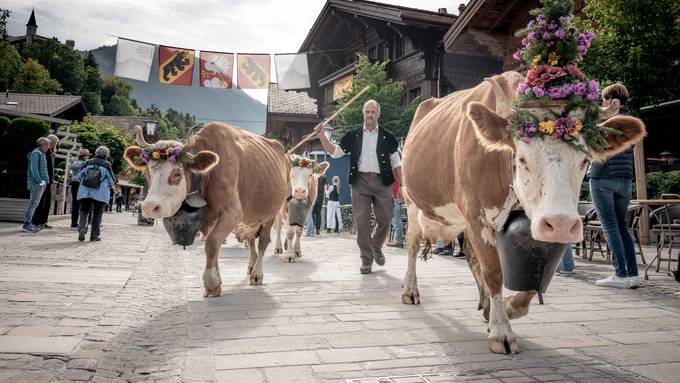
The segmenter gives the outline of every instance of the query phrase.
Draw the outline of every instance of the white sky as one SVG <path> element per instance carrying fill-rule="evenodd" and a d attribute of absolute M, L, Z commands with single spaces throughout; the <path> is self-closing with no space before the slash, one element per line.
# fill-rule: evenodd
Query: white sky
<path fill-rule="evenodd" d="M 151 0 L 34 0 L 3 0 L 0 8 L 12 10 L 8 24 L 9 34 L 13 36 L 24 35 L 31 8 L 35 5 L 38 34 L 48 37 L 56 36 L 59 40 L 74 39 L 78 50 L 87 50 L 116 43 L 117 36 L 158 44 L 205 50 L 252 53 L 282 53 L 297 52 L 305 37 L 325 4 L 324 0 L 206 0 L 198 2 L 182 0 L 159 1 Z M 384 0 L 381 2 L 435 11 L 441 7 L 446 7 L 450 13 L 458 14 L 457 6 L 468 1 L 424 0 Z"/>

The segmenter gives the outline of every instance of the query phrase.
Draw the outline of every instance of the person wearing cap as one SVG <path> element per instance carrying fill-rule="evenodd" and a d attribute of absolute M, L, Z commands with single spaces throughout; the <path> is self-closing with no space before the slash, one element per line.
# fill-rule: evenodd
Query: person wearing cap
<path fill-rule="evenodd" d="M 50 146 L 50 140 L 44 137 L 40 137 L 36 142 L 36 148 L 28 154 L 27 187 L 30 193 L 29 203 L 26 208 L 23 222 L 22 231 L 32 233 L 37 233 L 40 229 L 33 224 L 32 221 L 35 211 L 40 201 L 48 181 L 48 172 L 47 163 L 45 155 Z"/>
<path fill-rule="evenodd" d="M 70 182 L 72 202 L 71 215 L 71 229 L 77 229 L 78 225 L 79 210 L 80 206 L 77 199 L 78 192 L 80 184 L 76 178 L 78 174 L 82 169 L 90 156 L 89 150 L 85 148 L 81 148 L 79 151 L 78 158 L 71 164 L 70 173 L 71 182 Z"/>
<path fill-rule="evenodd" d="M 106 146 L 101 146 L 96 149 L 94 157 L 86 162 L 80 172 L 76 175 L 76 179 L 81 183 L 78 190 L 77 199 L 80 205 L 78 228 L 78 240 L 83 242 L 88 231 L 88 218 L 91 210 L 93 211 L 91 223 L 90 241 L 100 241 L 100 227 L 104 209 L 109 199 L 109 189 L 115 185 L 116 181 L 110 163 L 106 160 L 109 156 L 109 150 Z M 96 187 L 90 187 L 83 183 L 89 169 L 99 169 L 99 185 Z"/>
<path fill-rule="evenodd" d="M 51 209 L 51 204 L 52 200 L 51 195 L 51 189 L 54 179 L 54 172 L 55 156 L 57 149 L 59 139 L 55 134 L 51 134 L 46 137 L 50 142 L 48 150 L 45 152 L 45 156 L 47 164 L 47 168 L 48 180 L 41 198 L 40 202 L 37 207 L 33 216 L 32 223 L 41 229 L 45 228 L 50 229 L 53 227 L 47 223 L 49 214 Z"/>

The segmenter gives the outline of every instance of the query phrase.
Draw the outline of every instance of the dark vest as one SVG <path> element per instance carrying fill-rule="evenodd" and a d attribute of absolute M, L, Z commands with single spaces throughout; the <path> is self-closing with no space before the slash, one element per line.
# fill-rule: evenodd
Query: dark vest
<path fill-rule="evenodd" d="M 634 146 L 625 151 L 614 156 L 605 161 L 595 161 L 592 163 L 588 174 L 589 178 L 606 178 L 604 179 L 619 178 L 634 179 L 635 175 L 634 158 Z M 631 115 L 623 105 L 620 110 L 619 115 Z"/>
<path fill-rule="evenodd" d="M 379 126 L 378 137 L 376 148 L 376 152 L 383 185 L 390 185 L 395 181 L 391 167 L 390 155 L 398 150 L 398 141 L 392 133 Z M 363 126 L 346 133 L 342 138 L 339 145 L 344 152 L 350 154 L 349 184 L 354 184 L 358 176 L 358 161 L 360 157 L 362 149 L 363 131 Z"/>

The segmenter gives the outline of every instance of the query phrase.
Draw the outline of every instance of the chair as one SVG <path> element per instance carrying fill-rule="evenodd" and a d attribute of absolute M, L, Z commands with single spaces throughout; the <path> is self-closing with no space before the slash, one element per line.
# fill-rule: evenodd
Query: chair
<path fill-rule="evenodd" d="M 602 227 L 601 223 L 597 218 L 597 214 L 594 208 L 588 211 L 584 217 L 584 245 L 587 237 L 589 241 L 590 253 L 587 258 L 591 262 L 593 255 L 596 250 L 600 252 L 604 259 L 609 263 L 611 262 L 611 256 L 606 239 L 606 235 Z M 635 254 L 640 256 L 643 265 L 646 265 L 646 260 L 641 246 L 639 240 L 640 237 L 639 228 L 640 217 L 645 208 L 641 205 L 635 204 L 628 205 L 626 217 L 627 226 L 635 247 Z M 583 257 L 586 258 L 586 249 Z M 604 246 L 601 244 L 604 240 Z M 597 249 L 595 249 L 595 245 L 597 245 Z"/>
<path fill-rule="evenodd" d="M 584 235 L 582 241 L 573 245 L 573 249 L 575 252 L 576 256 L 579 256 L 583 251 L 583 259 L 587 258 L 586 237 L 586 233 L 585 229 L 586 225 L 585 217 L 587 212 L 593 208 L 593 203 L 590 201 L 579 201 L 577 208 L 578 213 L 581 218 L 584 230 Z"/>
<path fill-rule="evenodd" d="M 656 209 L 650 213 L 650 219 L 652 232 L 657 236 L 657 255 L 655 259 L 657 262 L 656 271 L 659 272 L 661 260 L 668 260 L 668 270 L 670 271 L 671 267 L 673 246 L 676 241 L 680 240 L 680 206 L 676 205 L 667 205 Z M 668 259 L 662 259 L 660 255 L 666 245 L 668 245 Z"/>

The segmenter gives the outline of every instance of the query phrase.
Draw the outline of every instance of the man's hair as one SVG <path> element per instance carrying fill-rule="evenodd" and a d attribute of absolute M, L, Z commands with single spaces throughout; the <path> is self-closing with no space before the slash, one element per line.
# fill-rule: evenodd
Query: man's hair
<path fill-rule="evenodd" d="M 617 82 L 604 88 L 602 92 L 602 98 L 611 100 L 612 99 L 618 99 L 622 105 L 626 104 L 629 97 L 629 93 L 626 87 L 622 84 Z"/>
<path fill-rule="evenodd" d="M 105 158 L 108 158 L 110 153 L 109 149 L 105 146 L 101 146 L 96 149 L 95 154 L 101 156 Z"/>
<path fill-rule="evenodd" d="M 366 101 L 363 106 L 362 108 L 362 112 L 365 111 L 366 106 L 370 103 L 375 104 L 377 108 L 378 113 L 382 112 L 381 111 L 381 108 L 379 103 L 375 100 L 371 99 L 367 101 Z"/>
<path fill-rule="evenodd" d="M 36 144 L 37 146 L 41 146 L 46 145 L 50 143 L 50 141 L 48 138 L 44 137 L 41 137 L 37 139 Z"/>
<path fill-rule="evenodd" d="M 51 134 L 47 136 L 47 139 L 50 139 L 48 140 L 55 143 L 59 142 L 59 138 L 55 135 L 53 134 Z"/>

